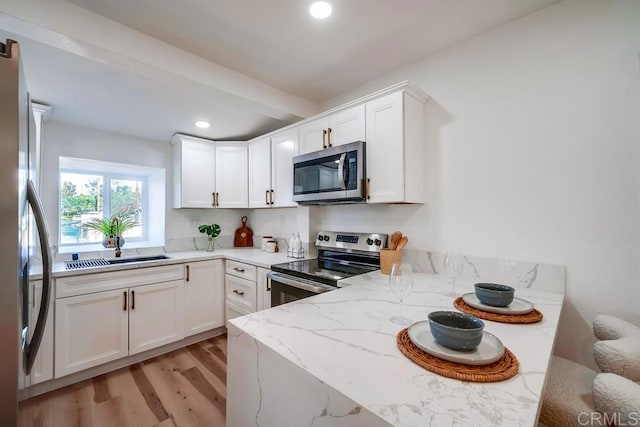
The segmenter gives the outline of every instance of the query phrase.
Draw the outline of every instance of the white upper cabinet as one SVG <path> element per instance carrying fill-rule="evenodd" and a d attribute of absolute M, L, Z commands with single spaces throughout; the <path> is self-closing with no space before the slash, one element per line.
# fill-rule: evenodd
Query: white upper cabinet
<path fill-rule="evenodd" d="M 223 143 L 217 144 L 209 140 L 184 135 L 176 134 L 173 139 L 174 149 L 174 208 L 211 208 L 215 207 L 236 208 L 246 208 L 248 204 L 248 179 L 247 146 L 243 143 Z"/>
<path fill-rule="evenodd" d="M 426 96 L 415 96 L 404 89 L 366 102 L 366 152 L 367 198 L 368 203 L 424 203 L 424 171 L 425 165 L 424 114 Z"/>
<path fill-rule="evenodd" d="M 299 150 L 300 154 L 311 152 L 356 141 L 365 141 L 365 105 L 357 105 L 314 120 L 299 127 L 300 148 Z"/>
<path fill-rule="evenodd" d="M 248 205 L 248 153 L 246 144 L 224 145 L 215 144 L 215 160 L 216 206 L 222 208 L 246 208 Z"/>
<path fill-rule="evenodd" d="M 249 146 L 248 150 L 249 156 L 249 202 L 248 204 L 250 208 L 270 207 L 271 175 L 271 142 L 269 138 L 265 138 L 252 142 Z"/>
<path fill-rule="evenodd" d="M 298 128 L 293 128 L 266 138 L 256 140 L 249 145 L 249 208 L 276 207 L 294 207 L 298 205 L 292 200 L 293 194 L 293 166 L 292 159 L 298 152 Z"/>
<path fill-rule="evenodd" d="M 292 158 L 298 154 L 298 129 L 294 128 L 275 135 L 271 137 L 271 183 L 270 204 L 274 207 L 294 207 L 298 204 L 293 201 L 293 167 Z"/>
<path fill-rule="evenodd" d="M 211 208 L 215 206 L 215 146 L 210 142 L 193 138 L 176 135 L 174 139 L 174 208 Z"/>

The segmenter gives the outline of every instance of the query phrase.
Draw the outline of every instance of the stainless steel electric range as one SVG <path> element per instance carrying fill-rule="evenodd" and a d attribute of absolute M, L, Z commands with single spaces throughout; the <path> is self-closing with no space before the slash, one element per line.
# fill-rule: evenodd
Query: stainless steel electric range
<path fill-rule="evenodd" d="M 315 242 L 318 252 L 318 259 L 302 260 L 273 265 L 272 270 L 268 275 L 271 285 L 271 303 L 272 307 L 332 290 L 337 289 L 339 280 L 380 269 L 380 250 L 386 246 L 388 235 L 382 234 L 337 232 L 319 232 Z"/>

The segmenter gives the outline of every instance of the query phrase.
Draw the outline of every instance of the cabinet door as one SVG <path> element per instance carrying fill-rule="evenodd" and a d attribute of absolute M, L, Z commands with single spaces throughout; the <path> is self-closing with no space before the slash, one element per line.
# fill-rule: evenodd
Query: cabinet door
<path fill-rule="evenodd" d="M 55 302 L 55 374 L 56 378 L 127 356 L 128 352 L 128 329 L 127 292 L 123 290 L 113 290 L 59 299 Z"/>
<path fill-rule="evenodd" d="M 216 145 L 215 152 L 215 178 L 217 197 L 217 207 L 224 208 L 246 208 L 248 205 L 248 164 L 247 147 L 245 143 L 234 145 Z"/>
<path fill-rule="evenodd" d="M 294 128 L 279 134 L 271 138 L 272 158 L 272 171 L 273 207 L 294 207 L 298 205 L 293 200 L 293 169 L 292 158 L 298 154 L 298 129 Z"/>
<path fill-rule="evenodd" d="M 180 156 L 179 166 L 180 172 L 180 176 L 175 178 L 180 180 L 178 190 L 180 195 L 179 206 L 175 207 L 192 208 L 213 208 L 213 194 L 215 190 L 215 147 L 213 143 L 183 139 L 179 142 Z"/>
<path fill-rule="evenodd" d="M 167 282 L 136 287 L 129 290 L 129 354 L 136 354 L 183 338 L 184 334 L 184 280 L 178 280 Z"/>
<path fill-rule="evenodd" d="M 185 265 L 186 272 L 184 289 L 185 299 L 184 309 L 185 325 L 185 337 L 224 325 L 224 273 L 222 260 L 212 260 L 190 263 Z"/>
<path fill-rule="evenodd" d="M 398 92 L 366 103 L 366 170 L 369 181 L 369 202 L 400 202 L 404 200 L 404 175 L 403 92 Z"/>
<path fill-rule="evenodd" d="M 258 268 L 257 273 L 257 311 L 266 309 L 271 308 L 271 290 L 270 281 L 267 276 L 267 275 L 270 270 L 263 268 Z"/>
<path fill-rule="evenodd" d="M 328 119 L 324 117 L 300 126 L 299 128 L 299 153 L 304 154 L 315 151 L 321 150 L 327 147 L 327 139 Z"/>
<path fill-rule="evenodd" d="M 271 144 L 269 139 L 267 138 L 250 143 L 248 150 L 249 162 L 249 208 L 253 208 L 270 207 L 268 190 L 271 190 Z"/>
<path fill-rule="evenodd" d="M 50 296 L 51 303 L 49 307 L 44 333 L 37 356 L 34 363 L 31 374 L 31 384 L 36 384 L 53 378 L 54 371 L 53 362 L 54 358 L 53 349 L 54 308 L 53 292 Z M 35 325 L 38 315 L 41 303 L 42 293 L 42 281 L 34 281 L 29 283 L 31 288 L 30 297 L 29 325 Z M 34 328 L 30 328 L 31 334 Z"/>
<path fill-rule="evenodd" d="M 330 146 L 336 146 L 358 141 L 365 141 L 365 105 L 359 105 L 331 115 L 328 120 L 328 132 L 327 141 Z"/>

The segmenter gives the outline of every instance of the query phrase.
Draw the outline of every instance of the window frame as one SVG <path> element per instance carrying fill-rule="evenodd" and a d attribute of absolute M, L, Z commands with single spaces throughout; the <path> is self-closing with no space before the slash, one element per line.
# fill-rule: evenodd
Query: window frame
<path fill-rule="evenodd" d="M 142 207 L 142 237 L 127 237 L 126 242 L 149 242 L 149 190 L 148 175 L 129 173 L 114 173 L 102 170 L 93 170 L 78 168 L 59 168 L 58 175 L 58 243 L 60 248 L 75 247 L 85 247 L 101 245 L 101 242 L 84 242 L 62 243 L 62 202 L 61 191 L 63 183 L 62 174 L 77 174 L 97 176 L 101 176 L 103 180 L 102 192 L 103 206 L 102 215 L 106 217 L 111 216 L 111 180 L 128 180 L 141 181 L 143 186 L 141 201 Z"/>

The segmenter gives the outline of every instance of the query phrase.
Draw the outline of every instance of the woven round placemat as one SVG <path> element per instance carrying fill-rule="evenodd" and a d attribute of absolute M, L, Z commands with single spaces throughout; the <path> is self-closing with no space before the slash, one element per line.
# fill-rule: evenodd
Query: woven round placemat
<path fill-rule="evenodd" d="M 506 380 L 516 375 L 519 370 L 519 362 L 513 353 L 505 347 L 504 355 L 501 359 L 491 364 L 485 365 L 468 365 L 444 360 L 426 353 L 413 344 L 409 337 L 407 328 L 403 328 L 397 335 L 397 344 L 401 352 L 412 361 L 425 369 L 443 376 L 464 381 L 473 382 L 494 382 Z"/>
<path fill-rule="evenodd" d="M 470 314 L 479 318 L 503 323 L 520 324 L 528 324 L 540 322 L 544 315 L 539 311 L 535 309 L 528 313 L 524 314 L 510 314 L 492 313 L 477 309 L 469 305 L 461 297 L 457 297 L 454 302 L 454 307 L 467 314 Z"/>

